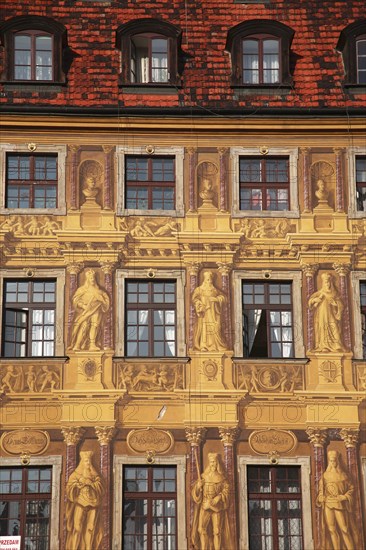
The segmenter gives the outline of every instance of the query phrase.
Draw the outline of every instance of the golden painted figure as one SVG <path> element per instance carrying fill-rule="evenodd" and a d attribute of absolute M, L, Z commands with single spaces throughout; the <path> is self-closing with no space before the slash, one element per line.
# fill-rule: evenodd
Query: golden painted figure
<path fill-rule="evenodd" d="M 321 275 L 322 283 L 321 288 L 317 292 L 313 293 L 309 300 L 309 308 L 315 311 L 315 325 L 316 345 L 314 351 L 321 352 L 341 352 L 346 350 L 342 342 L 342 329 L 341 322 L 343 310 L 343 303 L 334 285 L 332 277 L 330 273 L 324 273 Z"/>
<path fill-rule="evenodd" d="M 230 489 L 220 455 L 216 453 L 208 453 L 208 465 L 203 473 L 194 485 L 192 489 L 192 497 L 197 506 L 195 512 L 192 528 L 192 543 L 195 550 L 229 550 L 233 547 L 227 512 L 230 503 L 229 501 Z"/>
<path fill-rule="evenodd" d="M 224 351 L 227 347 L 222 335 L 222 323 L 221 318 L 224 305 L 226 301 L 225 297 L 213 284 L 213 273 L 210 271 L 205 271 L 202 284 L 194 290 L 192 297 L 192 301 L 198 318 L 194 338 L 194 349 L 202 351 Z"/>
<path fill-rule="evenodd" d="M 352 521 L 352 514 L 354 511 L 354 487 L 348 474 L 342 469 L 339 459 L 339 453 L 336 451 L 328 451 L 328 466 L 321 478 L 320 483 L 317 501 L 317 505 L 322 507 L 323 512 L 322 523 L 323 540 L 322 545 L 322 550 L 359 550 L 357 538 L 357 528 Z"/>
<path fill-rule="evenodd" d="M 102 530 L 101 509 L 104 493 L 104 485 L 101 477 L 97 472 L 92 463 L 92 451 L 80 452 L 80 462 L 75 471 L 71 474 L 66 486 L 66 494 L 67 498 L 66 511 L 67 531 L 66 550 L 99 550 L 103 535 Z"/>
<path fill-rule="evenodd" d="M 75 313 L 70 346 L 75 351 L 84 350 L 95 351 L 100 350 L 100 342 L 104 315 L 108 310 L 110 306 L 110 300 L 108 294 L 99 287 L 96 281 L 94 269 L 88 269 L 86 272 L 86 281 L 75 293 L 72 300 L 73 305 L 75 309 Z"/>

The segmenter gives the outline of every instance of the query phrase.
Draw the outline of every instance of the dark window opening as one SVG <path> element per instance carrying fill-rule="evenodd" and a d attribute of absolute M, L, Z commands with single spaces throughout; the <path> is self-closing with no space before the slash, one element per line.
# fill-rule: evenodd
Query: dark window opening
<path fill-rule="evenodd" d="M 356 192 L 357 210 L 360 211 L 366 212 L 366 156 L 360 156 L 356 158 Z"/>

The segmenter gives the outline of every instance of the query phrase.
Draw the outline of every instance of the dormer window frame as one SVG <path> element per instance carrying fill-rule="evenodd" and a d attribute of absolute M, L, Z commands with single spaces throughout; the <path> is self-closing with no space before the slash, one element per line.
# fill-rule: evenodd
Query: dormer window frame
<path fill-rule="evenodd" d="M 366 18 L 352 23 L 342 30 L 336 48 L 342 55 L 345 73 L 343 86 L 346 88 L 359 88 L 366 89 L 366 70 L 360 70 L 359 63 L 359 59 L 360 57 L 358 47 L 360 42 L 366 41 Z M 361 83 L 360 72 L 365 75 L 365 81 Z"/>
<path fill-rule="evenodd" d="M 167 22 L 156 19 L 142 19 L 131 21 L 119 27 L 116 34 L 116 47 L 121 50 L 121 72 L 119 76 L 119 85 L 125 87 L 157 88 L 176 87 L 180 86 L 181 82 L 181 77 L 179 73 L 179 68 L 180 48 L 182 37 L 182 31 L 177 27 Z M 141 78 L 136 81 L 133 77 L 132 63 L 133 57 L 133 42 L 137 37 L 149 41 L 153 39 L 163 39 L 167 40 L 167 70 L 168 76 L 167 80 L 153 81 L 151 67 L 152 51 L 149 52 L 148 59 L 150 59 L 149 68 L 149 81 L 145 82 Z"/>
<path fill-rule="evenodd" d="M 231 77 L 232 87 L 237 88 L 267 88 L 290 87 L 293 81 L 290 71 L 290 47 L 294 34 L 293 30 L 280 22 L 268 20 L 251 20 L 239 24 L 229 30 L 225 50 L 231 53 L 232 71 Z M 257 83 L 244 82 L 243 73 L 243 45 L 244 41 L 249 39 L 258 40 L 263 46 L 263 41 L 271 38 L 279 42 L 279 77 L 278 82 L 264 82 L 263 63 L 263 49 L 259 48 L 259 78 Z"/>

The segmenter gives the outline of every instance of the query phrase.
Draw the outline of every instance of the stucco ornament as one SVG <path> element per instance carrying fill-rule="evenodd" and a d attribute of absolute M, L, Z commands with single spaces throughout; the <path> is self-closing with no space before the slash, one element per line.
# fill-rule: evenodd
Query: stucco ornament
<path fill-rule="evenodd" d="M 210 271 L 205 271 L 202 284 L 194 290 L 192 297 L 192 302 L 198 317 L 194 337 L 194 349 L 201 351 L 224 351 L 227 347 L 222 334 L 222 314 L 224 305 L 226 301 L 226 297 L 213 285 L 213 273 Z"/>
<path fill-rule="evenodd" d="M 309 308 L 315 311 L 315 333 L 316 345 L 313 351 L 322 352 L 342 352 L 346 351 L 345 347 L 342 341 L 342 324 L 341 324 L 343 309 L 343 303 L 334 284 L 331 273 L 323 273 L 321 276 L 322 282 L 320 290 L 312 294 L 309 300 Z"/>
<path fill-rule="evenodd" d="M 73 297 L 72 302 L 75 309 L 75 315 L 73 323 L 70 348 L 76 351 L 82 350 L 97 351 L 101 349 L 101 342 L 103 322 L 106 313 L 109 309 L 110 305 L 110 300 L 108 294 L 99 287 L 96 281 L 95 271 L 89 268 L 86 272 L 86 280 L 84 284 L 78 288 Z"/>
<path fill-rule="evenodd" d="M 317 506 L 322 507 L 322 531 L 323 539 L 321 548 L 325 550 L 338 550 L 341 548 L 348 550 L 356 550 L 359 548 L 358 541 L 357 526 L 352 522 L 352 514 L 354 507 L 354 487 L 347 472 L 342 469 L 338 452 L 332 450 L 328 452 L 328 466 L 321 478 L 320 483 L 317 501 Z"/>
<path fill-rule="evenodd" d="M 101 545 L 102 535 L 101 506 L 105 490 L 103 480 L 94 467 L 92 463 L 93 451 L 80 452 L 80 460 L 79 464 L 68 480 L 66 487 L 67 502 L 66 507 L 67 535 L 66 546 L 66 550 L 99 550 Z"/>
<path fill-rule="evenodd" d="M 230 503 L 230 489 L 225 470 L 221 460 L 221 456 L 216 453 L 208 453 L 208 465 L 203 473 L 192 487 L 192 497 L 197 506 L 196 506 L 192 528 L 192 543 L 194 548 L 198 550 L 218 550 L 229 549 L 233 547 L 228 517 L 228 510 Z"/>

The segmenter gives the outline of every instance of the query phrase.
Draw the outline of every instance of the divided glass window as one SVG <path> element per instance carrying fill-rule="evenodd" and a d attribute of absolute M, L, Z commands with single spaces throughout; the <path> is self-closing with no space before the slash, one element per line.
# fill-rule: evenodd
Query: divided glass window
<path fill-rule="evenodd" d="M 356 192 L 357 210 L 360 211 L 366 212 L 366 156 L 357 156 L 356 159 Z"/>
<path fill-rule="evenodd" d="M 27 81 L 31 80 L 38 81 L 51 81 L 54 79 L 53 72 L 53 36 L 39 31 L 28 31 L 26 32 L 20 32 L 14 35 L 14 80 L 22 80 Z"/>
<path fill-rule="evenodd" d="M 136 280 L 127 280 L 126 285 L 126 355 L 130 357 L 167 357 L 176 355 L 176 282 L 167 280 L 154 281 Z"/>
<path fill-rule="evenodd" d="M 52 280 L 5 280 L 4 285 L 4 303 L 3 334 L 3 357 L 32 357 L 53 356 L 55 348 L 55 316 L 56 294 L 56 281 Z"/>
<path fill-rule="evenodd" d="M 303 550 L 302 515 L 300 467 L 266 466 L 248 466 L 247 470 L 249 525 L 249 540 L 250 550 Z"/>
<path fill-rule="evenodd" d="M 290 282 L 274 282 L 268 283 L 253 281 L 244 281 L 242 285 L 243 331 L 244 357 L 259 358 L 289 358 L 294 357 L 292 306 L 292 286 Z"/>
<path fill-rule="evenodd" d="M 280 82 L 280 40 L 274 37 L 258 37 L 254 36 L 246 38 L 242 42 L 242 74 L 243 84 L 275 84 Z"/>
<path fill-rule="evenodd" d="M 363 38 L 356 41 L 356 47 L 357 69 L 357 84 L 366 84 L 366 37 L 361 37 Z"/>
<path fill-rule="evenodd" d="M 136 35 L 131 38 L 131 83 L 144 83 L 148 84 L 157 83 L 168 83 L 169 79 L 169 66 L 168 62 L 169 50 L 169 40 L 163 36 L 152 36 L 145 33 L 140 35 Z"/>
<path fill-rule="evenodd" d="M 258 157 L 245 157 L 239 159 L 240 208 L 240 210 L 257 210 L 280 211 L 289 210 L 289 159 L 284 157 L 270 157 L 266 158 Z"/>
<path fill-rule="evenodd" d="M 156 466 L 125 466 L 123 476 L 123 550 L 177 550 L 177 490 L 176 467 Z"/>
<path fill-rule="evenodd" d="M 127 156 L 125 161 L 126 187 L 126 208 L 130 209 L 153 210 L 175 210 L 175 161 L 174 157 L 159 157 Z"/>
<path fill-rule="evenodd" d="M 18 209 L 21 208 L 57 208 L 57 155 L 9 154 L 6 156 L 6 207 Z"/>
<path fill-rule="evenodd" d="M 50 546 L 51 491 L 52 487 L 52 467 L 35 467 L 29 466 L 25 468 L 14 468 L 4 467 L 0 469 L 0 536 L 21 536 L 21 550 L 33 549 L 38 550 L 48 550 Z"/>

